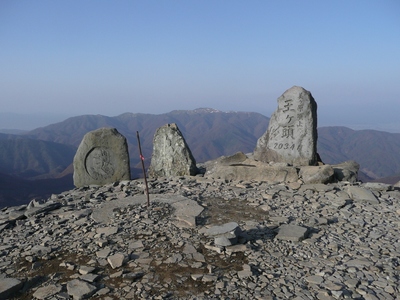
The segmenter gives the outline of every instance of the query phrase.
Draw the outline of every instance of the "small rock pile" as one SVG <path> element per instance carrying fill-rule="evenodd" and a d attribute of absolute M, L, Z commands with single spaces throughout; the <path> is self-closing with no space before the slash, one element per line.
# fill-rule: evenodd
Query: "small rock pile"
<path fill-rule="evenodd" d="M 333 184 L 302 184 L 298 182 L 274 184 L 262 182 L 217 180 L 205 177 L 187 177 L 160 178 L 149 181 L 151 205 L 147 209 L 143 180 L 122 181 L 103 186 L 82 187 L 53 196 L 46 201 L 34 201 L 29 205 L 5 208 L 0 211 L 0 299 L 275 299 L 398 299 L 400 277 L 400 190 L 388 185 L 338 182 Z"/>

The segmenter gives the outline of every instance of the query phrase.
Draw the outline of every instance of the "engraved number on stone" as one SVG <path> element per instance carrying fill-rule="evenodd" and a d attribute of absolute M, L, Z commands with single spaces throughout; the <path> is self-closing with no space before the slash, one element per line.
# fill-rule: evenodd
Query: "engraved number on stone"
<path fill-rule="evenodd" d="M 294 150 L 295 146 L 295 144 L 285 143 L 274 143 L 274 149 L 282 149 L 286 150 L 291 149 L 289 150 Z"/>

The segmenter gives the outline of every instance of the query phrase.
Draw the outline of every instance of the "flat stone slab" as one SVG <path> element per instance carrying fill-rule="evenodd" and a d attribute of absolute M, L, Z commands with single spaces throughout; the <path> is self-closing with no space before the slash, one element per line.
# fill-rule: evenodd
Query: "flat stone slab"
<path fill-rule="evenodd" d="M 175 210 L 174 214 L 178 221 L 182 222 L 187 224 L 181 224 L 182 226 L 187 225 L 190 227 L 192 227 L 196 226 L 196 217 L 205 209 L 201 206 L 195 201 L 188 199 L 171 203 L 172 206 Z"/>
<path fill-rule="evenodd" d="M 195 201 L 185 197 L 177 195 L 157 195 L 151 196 L 150 202 L 168 203 L 174 208 L 173 217 L 178 221 L 174 224 L 179 227 L 192 227 L 196 226 L 196 217 L 205 209 Z M 134 196 L 105 202 L 100 206 L 94 209 L 91 216 L 93 220 L 99 223 L 107 224 L 110 220 L 112 218 L 114 209 L 119 208 L 123 208 L 132 205 L 145 204 L 148 198 L 144 195 L 136 195 Z"/>
<path fill-rule="evenodd" d="M 353 186 L 349 186 L 347 190 L 348 193 L 351 199 L 355 201 L 362 201 L 367 202 L 373 204 L 379 204 L 379 202 L 375 195 L 369 190 L 364 188 Z"/>
<path fill-rule="evenodd" d="M 373 265 L 373 262 L 369 260 L 365 259 L 354 259 L 350 260 L 343 264 L 346 265 L 348 267 L 354 267 L 361 268 L 366 266 L 370 266 Z"/>
<path fill-rule="evenodd" d="M 55 210 L 61 207 L 62 205 L 62 204 L 58 202 L 53 202 L 55 203 L 48 202 L 50 203 L 47 203 L 30 208 L 26 210 L 24 214 L 25 214 L 26 217 L 29 217 L 40 214 L 41 213 L 45 213 L 50 211 Z"/>
<path fill-rule="evenodd" d="M 62 286 L 60 285 L 49 285 L 47 286 L 38 288 L 33 295 L 35 298 L 40 299 L 45 299 L 49 297 L 53 296 L 57 294 L 62 290 Z"/>
<path fill-rule="evenodd" d="M 311 275 L 313 276 L 309 276 L 304 279 L 309 283 L 314 284 L 321 284 L 323 281 L 323 277 L 321 276 L 315 275 Z"/>
<path fill-rule="evenodd" d="M 209 236 L 213 236 L 215 245 L 222 246 L 231 246 L 236 244 L 238 240 L 238 236 L 241 232 L 241 230 L 239 226 L 236 222 L 232 222 L 217 226 L 214 226 L 206 230 L 205 231 L 204 233 Z"/>
<path fill-rule="evenodd" d="M 297 170 L 295 167 L 291 167 L 284 164 L 271 164 L 259 161 L 249 158 L 239 163 L 235 163 L 227 164 L 226 161 L 230 161 L 230 157 L 223 157 L 206 163 L 206 176 L 211 178 L 238 181 L 242 180 L 245 181 L 260 181 L 272 183 L 275 182 L 297 182 L 299 178 Z"/>
<path fill-rule="evenodd" d="M 277 239 L 282 240 L 293 241 L 297 242 L 301 241 L 306 238 L 306 236 L 308 229 L 304 227 L 296 225 L 290 225 L 284 224 L 279 227 L 279 231 L 277 236 L 276 237 Z"/>
<path fill-rule="evenodd" d="M 96 229 L 96 233 L 104 235 L 104 237 L 106 237 L 117 233 L 118 231 L 118 227 L 114 226 L 110 226 L 112 227 L 101 227 Z"/>
<path fill-rule="evenodd" d="M 380 191 L 392 191 L 393 189 L 393 185 L 377 182 L 367 182 L 366 184 L 365 182 L 365 187 L 371 190 Z"/>
<path fill-rule="evenodd" d="M 230 222 L 222 225 L 216 226 L 214 226 L 210 228 L 205 232 L 207 235 L 212 236 L 223 235 L 229 233 L 235 233 L 239 228 L 240 230 L 238 223 L 234 222 Z"/>
<path fill-rule="evenodd" d="M 88 283 L 84 281 L 76 279 L 73 280 L 67 283 L 67 291 L 69 295 L 73 297 L 74 300 L 78 299 L 82 299 L 89 298 L 97 289 L 95 286 Z"/>
<path fill-rule="evenodd" d="M 231 246 L 237 244 L 238 238 L 235 236 L 230 237 L 230 238 L 226 236 L 218 236 L 214 238 L 214 244 L 218 246 L 225 246 L 223 247 Z"/>
<path fill-rule="evenodd" d="M 6 299 L 14 293 L 17 292 L 22 286 L 23 284 L 24 283 L 19 280 L 15 278 L 1 278 L 0 281 L 0 299 Z"/>

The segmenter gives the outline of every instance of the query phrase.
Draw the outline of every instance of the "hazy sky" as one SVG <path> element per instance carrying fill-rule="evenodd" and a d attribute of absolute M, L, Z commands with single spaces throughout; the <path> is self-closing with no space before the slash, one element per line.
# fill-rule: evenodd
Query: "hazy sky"
<path fill-rule="evenodd" d="M 322 1 L 301 0 L 250 1 L 195 0 L 169 1 L 106 1 L 98 0 L 62 1 L 0 0 L 0 113 L 35 113 L 61 115 L 100 114 L 114 116 L 125 112 L 162 113 L 177 109 L 194 109 L 200 107 L 210 107 L 222 110 L 256 111 L 268 116 L 277 108 L 276 99 L 288 88 L 298 84 L 311 92 L 318 103 L 319 125 L 348 125 L 400 131 L 400 0 Z"/>

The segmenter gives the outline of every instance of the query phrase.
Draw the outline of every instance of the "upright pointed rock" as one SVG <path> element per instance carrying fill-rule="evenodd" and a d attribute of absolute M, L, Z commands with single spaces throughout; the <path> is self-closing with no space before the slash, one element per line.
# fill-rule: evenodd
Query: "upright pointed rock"
<path fill-rule="evenodd" d="M 150 168 L 149 169 L 149 176 L 154 177 L 182 176 L 187 175 L 196 175 L 197 171 L 196 162 L 183 136 L 178 127 L 175 123 L 170 124 L 158 128 L 154 136 L 153 143 L 153 151 Z"/>
<path fill-rule="evenodd" d="M 301 87 L 294 86 L 283 93 L 278 99 L 278 108 L 271 117 L 268 129 L 264 135 L 258 140 L 254 153 L 254 159 L 264 162 L 284 162 L 296 166 L 317 165 L 317 105 L 310 92 Z"/>

